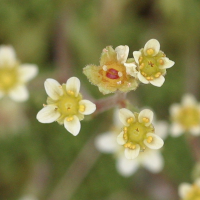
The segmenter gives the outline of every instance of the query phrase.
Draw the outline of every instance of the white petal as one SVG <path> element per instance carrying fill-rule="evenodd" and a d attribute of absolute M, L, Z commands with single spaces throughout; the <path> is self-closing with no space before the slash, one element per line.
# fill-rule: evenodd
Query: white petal
<path fill-rule="evenodd" d="M 164 76 L 161 75 L 161 76 L 150 81 L 151 84 L 155 86 L 160 87 L 162 86 L 165 80 Z"/>
<path fill-rule="evenodd" d="M 149 152 L 147 152 L 147 156 L 145 155 L 144 160 L 143 158 L 142 164 L 144 167 L 153 173 L 157 173 L 161 171 L 163 168 L 164 164 L 164 160 L 160 152 L 156 150 L 157 151 L 153 150 L 145 150 Z M 142 151 L 141 155 L 146 153 L 145 151 L 143 153 Z"/>
<path fill-rule="evenodd" d="M 151 55 L 154 56 L 159 52 L 160 48 L 160 42 L 159 44 L 158 40 L 154 39 L 151 39 L 145 44 L 144 49 L 144 54 L 147 55 L 148 55 L 146 51 L 149 49 L 153 49 L 154 51 L 155 52 Z"/>
<path fill-rule="evenodd" d="M 126 68 L 126 73 L 134 77 L 137 77 L 137 73 L 139 72 L 136 71 L 136 67 L 138 67 L 133 63 L 124 63 L 124 64 Z"/>
<path fill-rule="evenodd" d="M 83 112 L 79 111 L 81 114 L 88 115 L 93 113 L 96 109 L 96 105 L 90 101 L 88 100 L 81 100 L 79 103 L 79 105 L 84 105 L 85 106 L 85 110 Z"/>
<path fill-rule="evenodd" d="M 183 135 L 184 130 L 180 124 L 176 123 L 172 123 L 170 130 L 170 132 L 173 137 L 177 137 L 181 135 L 182 133 Z"/>
<path fill-rule="evenodd" d="M 182 98 L 182 105 L 187 106 L 193 106 L 197 104 L 197 102 L 195 98 L 192 94 L 185 94 Z"/>
<path fill-rule="evenodd" d="M 176 116 L 179 112 L 181 108 L 181 106 L 179 104 L 175 103 L 171 105 L 169 110 L 170 114 L 172 117 Z"/>
<path fill-rule="evenodd" d="M 13 47 L 11 46 L 7 46 L 3 45 L 1 46 L 0 47 L 0 66 L 5 65 L 3 64 L 7 64 L 10 66 L 8 67 L 13 67 L 15 65 L 16 61 L 16 55 Z"/>
<path fill-rule="evenodd" d="M 121 145 L 124 145 L 126 142 L 127 141 L 123 138 L 124 132 L 122 131 L 117 137 L 117 143 Z"/>
<path fill-rule="evenodd" d="M 75 77 L 72 77 L 68 79 L 66 83 L 66 90 L 69 90 L 74 92 L 76 97 L 79 93 L 80 89 L 80 80 L 79 79 Z"/>
<path fill-rule="evenodd" d="M 44 85 L 47 95 L 53 99 L 54 100 L 58 100 L 60 97 L 61 96 L 63 95 L 63 91 L 62 87 L 56 80 L 52 79 L 48 78 L 50 79 L 47 79 L 44 83 Z"/>
<path fill-rule="evenodd" d="M 187 183 L 183 183 L 179 185 L 178 191 L 179 195 L 181 198 L 185 198 L 188 193 L 191 189 L 191 184 Z"/>
<path fill-rule="evenodd" d="M 20 66 L 18 71 L 19 73 L 19 77 L 22 82 L 26 82 L 30 80 L 36 76 L 38 72 L 38 67 L 36 65 L 32 64 L 24 64 Z"/>
<path fill-rule="evenodd" d="M 196 126 L 191 128 L 190 128 L 189 132 L 193 135 L 196 136 L 200 135 L 200 126 Z"/>
<path fill-rule="evenodd" d="M 27 88 L 23 85 L 18 85 L 10 91 L 8 95 L 14 100 L 17 101 L 22 102 L 20 101 L 24 101 L 28 99 L 29 95 Z"/>
<path fill-rule="evenodd" d="M 143 120 L 143 118 L 148 118 L 149 120 L 149 122 L 145 123 L 145 126 L 148 126 L 152 123 L 153 119 L 153 112 L 152 111 L 148 109 L 145 109 L 143 110 L 139 113 L 138 118 L 139 122 L 141 123 L 145 122 Z"/>
<path fill-rule="evenodd" d="M 60 113 L 58 112 L 56 108 L 57 108 L 56 106 L 52 105 L 48 105 L 46 106 L 38 112 L 38 113 L 36 117 L 39 122 L 44 123 L 51 123 L 55 121 L 60 117 Z"/>
<path fill-rule="evenodd" d="M 129 160 L 123 155 L 124 156 L 120 156 L 117 160 L 116 166 L 117 170 L 122 176 L 126 177 L 130 176 L 136 172 L 136 171 L 139 167 L 139 163 L 138 163 L 137 159 L 133 160 Z"/>
<path fill-rule="evenodd" d="M 117 150 L 120 146 L 117 144 L 116 139 L 115 133 L 111 132 L 107 132 L 102 134 L 101 134 L 95 138 L 95 145 L 97 149 L 101 152 L 106 153 L 113 153 L 117 151 Z"/>
<path fill-rule="evenodd" d="M 78 135 L 79 131 L 80 132 L 81 125 L 79 120 L 78 117 L 74 115 L 73 118 L 73 120 L 68 122 L 65 118 L 64 123 L 65 128 L 69 131 L 69 132 L 75 136 Z"/>
<path fill-rule="evenodd" d="M 113 113 L 113 124 L 117 130 L 118 129 L 121 130 L 122 126 L 121 122 L 119 118 L 119 109 L 115 109 Z"/>
<path fill-rule="evenodd" d="M 130 124 L 128 123 L 127 122 L 128 117 L 129 118 L 133 118 L 135 121 L 135 117 L 133 113 L 129 110 L 125 108 L 123 108 L 119 110 L 119 117 L 120 121 L 124 124 L 123 125 L 127 126 Z"/>
<path fill-rule="evenodd" d="M 149 82 L 139 71 L 137 74 L 138 79 L 143 83 L 146 84 L 150 83 Z"/>
<path fill-rule="evenodd" d="M 115 50 L 117 54 L 117 60 L 121 63 L 125 63 L 127 59 L 129 51 L 129 47 L 127 45 L 123 46 L 121 45 L 117 47 L 116 46 Z"/>
<path fill-rule="evenodd" d="M 164 64 L 159 66 L 160 69 L 165 69 L 170 68 L 176 63 L 174 61 L 168 60 L 170 59 L 166 57 L 161 59 L 164 61 Z"/>
<path fill-rule="evenodd" d="M 156 135 L 157 135 L 163 139 L 165 139 L 167 137 L 168 133 L 168 123 L 165 121 L 157 121 L 154 125 Z"/>
<path fill-rule="evenodd" d="M 148 148 L 153 149 L 160 149 L 163 145 L 164 143 L 162 139 L 158 136 L 152 133 L 149 133 L 145 136 L 149 137 L 150 135 L 153 139 L 151 143 L 148 143 L 146 138 L 144 141 L 144 143 Z"/>
<path fill-rule="evenodd" d="M 133 56 L 134 58 L 136 63 L 139 64 L 139 57 L 141 56 L 141 52 L 139 51 L 135 51 L 133 52 Z"/>
<path fill-rule="evenodd" d="M 125 152 L 123 153 L 125 153 L 125 157 L 128 159 L 135 159 L 139 154 L 140 150 L 140 146 L 138 145 L 135 146 L 137 147 L 133 150 L 128 148 L 125 148 Z"/>

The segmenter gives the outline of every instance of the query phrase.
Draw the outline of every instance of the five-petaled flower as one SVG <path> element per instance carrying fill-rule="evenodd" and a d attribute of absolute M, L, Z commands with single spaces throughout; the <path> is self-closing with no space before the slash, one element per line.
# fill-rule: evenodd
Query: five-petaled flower
<path fill-rule="evenodd" d="M 178 136 L 185 132 L 189 132 L 193 135 L 196 135 L 194 136 L 200 135 L 200 103 L 198 103 L 193 95 L 189 94 L 185 94 L 182 99 L 181 104 L 172 104 L 170 108 L 170 113 L 172 122 L 171 131 L 172 136 Z"/>
<path fill-rule="evenodd" d="M 185 183 L 185 182 L 181 184 L 180 185 L 178 191 L 179 195 L 181 198 L 181 200 L 199 200 L 200 198 L 200 178 L 199 178 L 195 180 L 194 184 Z"/>
<path fill-rule="evenodd" d="M 146 84 L 150 83 L 155 86 L 159 87 L 162 86 L 165 80 L 164 76 L 166 73 L 166 69 L 171 67 L 174 65 L 174 61 L 169 60 L 166 56 L 161 50 L 160 52 L 160 43 L 155 39 L 150 39 L 140 51 L 134 51 L 133 54 L 136 64 L 138 65 L 136 69 L 133 65 L 133 69 L 134 68 L 138 78 L 142 83 Z"/>
<path fill-rule="evenodd" d="M 138 87 L 138 83 L 137 79 L 133 76 L 127 73 L 127 69 L 126 69 L 125 65 L 130 65 L 129 63 L 126 63 L 129 51 L 129 47 L 125 45 L 126 46 L 120 46 L 116 47 L 115 50 L 110 46 L 107 46 L 103 51 L 101 55 L 100 62 L 100 66 L 91 65 L 87 65 L 83 70 L 83 72 L 87 77 L 91 83 L 98 86 L 100 91 L 104 94 L 112 93 L 118 90 L 122 92 L 127 92 L 133 90 L 134 90 Z M 134 65 L 134 64 L 131 63 L 131 65 Z"/>
<path fill-rule="evenodd" d="M 56 121 L 60 124 L 64 124 L 65 128 L 72 134 L 75 136 L 79 133 L 81 125 L 79 121 L 84 119 L 84 115 L 88 115 L 92 113 L 96 110 L 96 105 L 90 101 L 88 100 L 84 100 L 83 101 L 82 96 L 79 92 L 80 88 L 80 81 L 77 77 L 72 77 L 67 80 L 66 84 L 60 85 L 56 80 L 52 79 L 47 79 L 44 84 L 45 88 L 46 91 L 49 97 L 47 99 L 47 105 L 44 105 L 44 108 L 38 112 L 37 117 L 38 121 L 42 123 L 50 123 Z"/>
<path fill-rule="evenodd" d="M 159 149 L 163 146 L 164 142 L 163 141 L 160 137 L 155 134 L 155 130 L 153 125 L 152 124 L 153 117 L 153 113 L 151 110 L 147 109 L 142 110 L 140 113 L 133 113 L 129 110 L 125 108 L 121 108 L 119 112 L 119 118 L 121 122 L 122 122 L 124 126 L 123 129 L 116 139 L 119 144 L 124 146 L 125 150 L 124 152 L 127 159 L 132 159 L 136 158 L 139 154 L 140 151 L 144 151 L 146 148 L 153 149 Z"/>
<path fill-rule="evenodd" d="M 18 60 L 16 59 L 16 55 L 14 49 L 10 46 L 6 46 L 2 45 L 1 47 L 0 45 L 0 98 L 1 98 L 6 95 L 7 95 L 12 99 L 16 101 L 24 101 L 28 99 L 29 95 L 28 91 L 25 85 L 26 83 L 37 75 L 38 69 L 36 65 L 32 64 L 20 64 Z"/>

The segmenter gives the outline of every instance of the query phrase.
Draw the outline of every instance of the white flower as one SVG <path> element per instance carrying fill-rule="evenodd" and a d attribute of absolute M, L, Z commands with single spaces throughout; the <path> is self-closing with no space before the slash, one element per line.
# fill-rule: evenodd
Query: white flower
<path fill-rule="evenodd" d="M 25 85 L 26 83 L 37 75 L 38 69 L 36 65 L 32 64 L 20 64 L 16 58 L 15 52 L 12 46 L 2 46 L 4 45 L 0 46 L 0 98 L 1 98 L 6 95 L 7 95 L 12 99 L 16 101 L 23 101 L 27 100 L 29 96 L 28 91 Z"/>
<path fill-rule="evenodd" d="M 133 113 L 129 110 L 125 108 L 121 108 L 119 112 L 119 118 L 122 123 L 123 123 L 124 127 L 120 134 L 118 135 L 117 140 L 118 144 L 122 145 L 126 148 L 124 152 L 127 159 L 132 159 L 136 158 L 139 154 L 140 151 L 144 151 L 146 148 L 153 149 L 159 149 L 163 146 L 164 142 L 163 141 L 160 137 L 155 134 L 155 130 L 152 124 L 153 117 L 153 113 L 151 110 L 147 109 L 142 110 L 140 113 Z"/>
<path fill-rule="evenodd" d="M 116 120 L 116 116 L 119 114 L 116 111 L 114 114 L 114 125 L 111 130 L 111 131 L 106 132 L 96 137 L 95 144 L 96 148 L 101 152 L 106 153 L 111 153 L 115 155 L 116 161 L 116 168 L 119 173 L 123 176 L 127 177 L 131 175 L 136 172 L 137 169 L 141 166 L 142 166 L 148 170 L 153 173 L 157 173 L 161 171 L 163 167 L 163 162 L 164 164 L 163 158 L 160 152 L 161 151 L 147 149 L 143 152 L 140 154 L 141 155 L 133 160 L 131 160 L 127 159 L 124 155 L 124 148 L 118 144 L 117 145 L 116 136 L 121 129 L 121 127 L 118 117 Z"/>
<path fill-rule="evenodd" d="M 184 183 L 180 184 L 178 191 L 179 195 L 180 196 L 182 200 L 193 200 L 200 199 L 200 178 L 199 178 L 193 183 L 195 184 Z"/>
<path fill-rule="evenodd" d="M 194 96 L 190 94 L 185 94 L 182 98 L 181 104 L 172 104 L 170 107 L 170 114 L 172 122 L 171 129 L 171 135 L 175 137 L 179 136 L 180 135 L 185 132 L 188 132 L 195 136 L 200 135 L 200 105 L 196 100 Z"/>
<path fill-rule="evenodd" d="M 66 84 L 60 85 L 56 80 L 52 79 L 47 79 L 44 84 L 46 92 L 47 93 L 49 97 L 47 99 L 47 105 L 44 105 L 44 108 L 38 112 L 37 117 L 38 121 L 42 123 L 51 123 L 55 121 L 56 121 L 61 124 L 64 124 L 64 126 L 69 132 L 75 136 L 79 133 L 81 127 L 80 120 L 84 120 L 84 115 L 88 115 L 93 113 L 96 109 L 96 105 L 88 100 L 83 100 L 81 94 L 79 93 L 80 87 L 80 81 L 77 77 L 72 77 L 67 80 Z"/>
<path fill-rule="evenodd" d="M 134 51 L 133 54 L 134 59 L 138 66 L 137 69 L 137 76 L 140 81 L 145 84 L 151 83 L 153 85 L 158 87 L 162 86 L 165 80 L 164 76 L 166 73 L 166 69 L 171 67 L 174 65 L 174 61 L 169 60 L 166 56 L 161 50 L 160 52 L 160 43 L 155 39 L 150 39 L 140 51 Z"/>

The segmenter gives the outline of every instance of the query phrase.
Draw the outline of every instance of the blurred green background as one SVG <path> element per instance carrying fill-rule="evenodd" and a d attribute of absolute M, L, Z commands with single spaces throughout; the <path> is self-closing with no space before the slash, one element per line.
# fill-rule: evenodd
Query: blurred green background
<path fill-rule="evenodd" d="M 132 57 L 132 52 L 141 49 L 149 39 L 154 38 L 160 42 L 161 48 L 171 60 L 175 61 L 175 65 L 167 71 L 166 80 L 163 86 L 159 88 L 149 85 L 141 84 L 137 90 L 129 93 L 128 98 L 132 104 L 139 108 L 147 106 L 152 108 L 156 113 L 158 119 L 169 120 L 169 106 L 175 102 L 180 102 L 181 96 L 188 91 L 199 98 L 200 72 L 199 68 L 200 58 L 200 0 L 148 0 L 144 1 L 134 0 L 28 0 L 0 0 L 0 44 L 9 44 L 14 46 L 18 57 L 22 63 L 36 63 L 39 68 L 39 75 L 28 84 L 30 99 L 24 103 L 16 103 L 17 109 L 8 109 L 6 113 L 0 111 L 0 176 L 0 200 L 16 200 L 26 194 L 33 194 L 40 200 L 49 200 L 71 164 L 75 162 L 75 168 L 70 170 L 74 172 L 67 178 L 72 187 L 64 184 L 59 194 L 67 192 L 71 194 L 71 198 L 58 197 L 53 200 L 86 200 L 90 199 L 103 200 L 170 200 L 178 200 L 177 188 L 180 183 L 192 181 L 191 173 L 195 163 L 190 147 L 183 136 L 176 138 L 168 137 L 163 148 L 165 163 L 164 169 L 160 174 L 154 175 L 142 169 L 128 179 L 119 175 L 115 168 L 115 161 L 112 155 L 99 155 L 94 146 L 92 140 L 98 134 L 107 131 L 112 124 L 112 110 L 105 112 L 92 119 L 81 121 L 82 127 L 80 134 L 76 137 L 67 132 L 64 127 L 56 123 L 48 124 L 41 124 L 36 119 L 36 115 L 46 101 L 46 94 L 43 84 L 47 78 L 54 78 L 63 84 L 70 76 L 77 76 L 81 81 L 81 92 L 86 99 L 92 97 L 98 99 L 104 97 L 95 86 L 91 85 L 82 73 L 82 68 L 88 64 L 99 64 L 99 59 L 102 49 L 110 44 L 114 47 L 121 45 L 128 45 L 130 49 L 129 57 Z M 82 158 L 77 157 L 81 153 Z"/>

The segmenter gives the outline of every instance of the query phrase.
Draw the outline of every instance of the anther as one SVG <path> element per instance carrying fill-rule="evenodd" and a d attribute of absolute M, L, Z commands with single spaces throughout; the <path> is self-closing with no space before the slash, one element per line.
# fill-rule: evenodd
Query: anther
<path fill-rule="evenodd" d="M 141 74 L 145 77 L 148 75 L 144 72 L 141 72 Z"/>
<path fill-rule="evenodd" d="M 135 120 L 131 117 L 127 119 L 127 123 L 129 123 L 129 124 L 133 122 Z"/>
<path fill-rule="evenodd" d="M 85 106 L 83 105 L 79 105 L 79 110 L 80 112 L 84 112 L 85 110 Z"/>
<path fill-rule="evenodd" d="M 162 66 L 164 63 L 163 59 L 160 59 L 159 62 Z"/>
<path fill-rule="evenodd" d="M 155 49 L 149 48 L 151 49 L 147 49 L 146 52 L 148 55 L 153 55 L 155 51 L 153 50 Z"/>
<path fill-rule="evenodd" d="M 121 83 L 121 81 L 118 81 L 117 84 L 120 85 Z"/>
<path fill-rule="evenodd" d="M 148 123 L 149 121 L 149 119 L 145 117 L 141 119 L 144 121 L 142 122 Z"/>
<path fill-rule="evenodd" d="M 61 85 L 58 86 L 61 90 L 62 86 Z"/>
<path fill-rule="evenodd" d="M 146 77 L 146 79 L 150 81 L 151 79 L 151 77 Z"/>
<path fill-rule="evenodd" d="M 133 150 L 137 147 L 135 146 L 137 145 L 131 144 L 129 148 Z"/>
<path fill-rule="evenodd" d="M 127 133 L 124 133 L 123 137 L 126 141 L 128 138 L 128 137 Z"/>
<path fill-rule="evenodd" d="M 141 63 L 140 67 L 139 65 L 140 69 L 143 69 L 145 65 L 144 63 Z"/>
<path fill-rule="evenodd" d="M 118 72 L 118 76 L 121 77 L 123 76 L 123 73 L 122 72 Z"/>
<path fill-rule="evenodd" d="M 70 95 L 74 95 L 74 92 L 70 90 L 67 90 L 67 93 Z"/>
<path fill-rule="evenodd" d="M 46 107 L 48 105 L 44 104 L 43 103 L 43 107 Z"/>
<path fill-rule="evenodd" d="M 104 71 L 107 71 L 108 69 L 106 65 L 105 65 L 102 67 Z"/>
<path fill-rule="evenodd" d="M 124 127 L 123 129 L 124 133 L 127 133 L 127 127 Z"/>
<path fill-rule="evenodd" d="M 68 122 L 73 121 L 74 118 L 72 117 L 67 117 L 66 119 Z"/>
<path fill-rule="evenodd" d="M 139 62 L 140 62 L 144 59 L 143 58 L 141 55 L 139 58 Z"/>
<path fill-rule="evenodd" d="M 147 139 L 147 142 L 150 143 L 153 141 L 153 137 L 151 136 L 150 135 Z"/>
<path fill-rule="evenodd" d="M 103 52 L 107 53 L 105 52 L 107 52 L 109 51 L 105 48 L 104 47 Z"/>
<path fill-rule="evenodd" d="M 156 79 L 157 78 L 161 76 L 161 72 L 159 72 L 155 74 Z"/>

